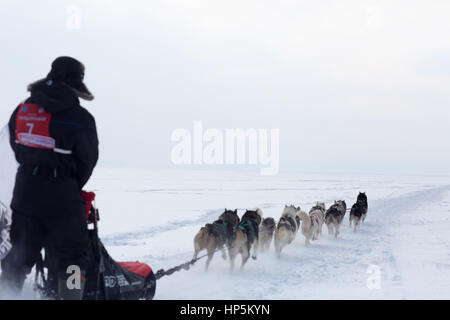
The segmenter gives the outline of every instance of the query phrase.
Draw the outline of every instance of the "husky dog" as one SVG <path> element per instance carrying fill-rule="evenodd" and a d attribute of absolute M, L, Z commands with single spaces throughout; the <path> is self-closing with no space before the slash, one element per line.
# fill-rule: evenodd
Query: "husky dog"
<path fill-rule="evenodd" d="M 316 202 L 316 205 L 315 205 L 310 209 L 309 214 L 310 216 L 319 226 L 317 233 L 313 236 L 312 240 L 317 240 L 318 236 L 322 234 L 322 228 L 325 218 L 325 210 L 326 212 L 325 204 L 322 202 Z"/>
<path fill-rule="evenodd" d="M 273 236 L 275 228 L 275 221 L 273 218 L 269 217 L 264 219 L 259 227 L 259 242 L 258 247 L 261 252 L 265 251 L 263 250 L 268 250 L 272 241 Z"/>
<path fill-rule="evenodd" d="M 294 220 L 296 224 L 296 229 L 298 230 L 300 226 L 300 220 L 297 214 L 301 209 L 300 207 L 296 207 L 293 205 L 288 205 L 290 206 L 285 205 L 285 207 L 281 216 L 288 217 Z"/>
<path fill-rule="evenodd" d="M 242 259 L 241 270 L 248 260 L 250 256 L 250 252 L 253 247 L 253 253 L 252 258 L 255 259 L 257 258 L 258 245 L 259 239 L 259 227 L 263 218 L 263 212 L 259 209 L 254 210 L 247 210 L 243 216 L 242 215 L 241 221 L 235 231 L 234 236 L 228 251 L 229 251 L 230 265 L 232 271 L 234 268 L 234 261 L 237 255 L 241 253 Z"/>
<path fill-rule="evenodd" d="M 350 228 L 352 225 L 352 221 L 354 221 L 354 231 L 356 231 L 362 221 L 363 223 L 365 219 L 367 214 L 368 208 L 368 204 L 367 197 L 365 193 L 360 192 L 357 197 L 357 201 L 356 202 L 352 207 L 350 212 L 349 223 Z"/>
<path fill-rule="evenodd" d="M 350 223 L 350 228 L 352 224 L 352 222 L 354 222 L 354 231 L 356 232 L 360 224 L 364 213 L 364 209 L 361 203 L 357 202 L 352 206 L 350 213 L 349 219 Z"/>
<path fill-rule="evenodd" d="M 362 218 L 362 222 L 364 222 L 365 219 L 367 214 L 368 208 L 368 202 L 367 197 L 364 191 L 363 193 L 360 192 L 357 197 L 357 202 L 359 202 L 363 210 Z"/>
<path fill-rule="evenodd" d="M 232 225 L 234 229 L 235 228 L 236 228 L 240 221 L 240 219 L 237 213 L 237 210 L 231 211 L 233 210 L 227 210 L 225 207 L 225 211 L 220 215 L 218 219 L 222 220 Z"/>
<path fill-rule="evenodd" d="M 305 211 L 299 210 L 301 211 L 298 211 L 297 215 L 301 221 L 301 231 L 305 238 L 305 245 L 308 246 L 310 245 L 310 240 L 314 240 L 313 237 L 315 236 L 319 229 L 319 225 L 318 220 L 311 218 Z"/>
<path fill-rule="evenodd" d="M 296 208 L 297 207 L 291 205 L 289 206 L 286 205 L 281 216 L 276 228 L 274 236 L 274 240 L 276 256 L 280 259 L 281 252 L 284 247 L 292 242 L 295 238 L 298 230 L 300 226 L 300 219 L 297 215 L 297 212 L 300 211 L 300 207 Z"/>
<path fill-rule="evenodd" d="M 194 254 L 193 259 L 197 258 L 199 252 L 206 249 L 208 257 L 205 266 L 205 270 L 207 270 L 216 250 L 221 250 L 222 258 L 226 260 L 226 255 L 225 246 L 229 247 L 232 241 L 234 229 L 239 221 L 239 217 L 237 215 L 237 210 L 233 211 L 225 209 L 225 212 L 216 221 L 211 224 L 207 224 L 199 230 L 194 239 Z"/>
<path fill-rule="evenodd" d="M 346 205 L 345 201 L 339 200 L 340 201 L 335 201 L 335 203 L 326 211 L 325 218 L 325 222 L 328 228 L 328 232 L 330 235 L 334 233 L 335 239 L 339 235 L 339 231 L 340 225 L 343 219 L 346 212 Z"/>

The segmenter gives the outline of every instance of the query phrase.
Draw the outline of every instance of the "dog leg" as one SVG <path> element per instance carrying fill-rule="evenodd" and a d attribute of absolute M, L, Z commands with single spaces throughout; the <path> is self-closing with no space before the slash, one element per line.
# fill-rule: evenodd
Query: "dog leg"
<path fill-rule="evenodd" d="M 208 255 L 207 260 L 205 264 L 205 272 L 207 272 L 209 267 L 210 262 L 212 258 Z"/>
<path fill-rule="evenodd" d="M 197 259 L 197 257 L 199 253 L 202 249 L 200 245 L 196 242 L 194 240 L 194 254 L 192 259 Z"/>
<path fill-rule="evenodd" d="M 274 247 L 275 253 L 277 258 L 279 258 L 280 254 L 278 253 L 280 253 L 279 246 L 279 240 L 278 242 L 276 238 L 274 242 Z"/>
<path fill-rule="evenodd" d="M 276 257 L 279 259 L 281 256 L 281 252 L 282 250 L 281 245 L 280 243 L 276 243 L 275 248 Z"/>
<path fill-rule="evenodd" d="M 241 250 L 242 259 L 242 263 L 240 269 L 242 270 L 244 267 L 250 256 L 250 250 L 248 249 L 246 250 Z"/>
<path fill-rule="evenodd" d="M 328 230 L 328 234 L 331 235 L 334 233 L 334 227 L 332 223 L 331 222 L 328 226 L 327 224 Z"/>
<path fill-rule="evenodd" d="M 261 239 L 258 248 L 259 246 L 259 253 L 264 253 L 265 245 L 265 241 L 264 243 Z"/>
<path fill-rule="evenodd" d="M 310 241 L 310 237 L 306 237 L 305 242 L 305 244 L 308 248 L 311 244 Z"/>
<path fill-rule="evenodd" d="M 230 249 L 229 251 L 230 267 L 230 272 L 233 272 L 234 268 L 234 261 L 236 256 L 233 250 Z"/>
<path fill-rule="evenodd" d="M 272 240 L 271 238 L 266 244 L 266 251 L 269 251 L 270 249 L 270 247 Z"/>
<path fill-rule="evenodd" d="M 253 246 L 253 252 L 252 259 L 254 260 L 258 259 L 257 258 L 259 247 L 259 241 L 257 240 Z"/>
<path fill-rule="evenodd" d="M 230 272 L 232 273 L 234 270 L 234 257 L 232 258 L 230 258 Z"/>
<path fill-rule="evenodd" d="M 208 254 L 206 263 L 205 267 L 205 271 L 208 271 L 209 265 L 214 255 L 214 249 L 212 248 L 208 248 Z"/>
<path fill-rule="evenodd" d="M 268 242 L 266 239 L 265 241 L 260 243 L 259 246 L 259 253 L 263 253 L 265 252 L 267 247 L 267 242 Z"/>
<path fill-rule="evenodd" d="M 227 258 L 227 256 L 226 251 L 224 247 L 221 248 L 222 257 L 225 261 Z"/>

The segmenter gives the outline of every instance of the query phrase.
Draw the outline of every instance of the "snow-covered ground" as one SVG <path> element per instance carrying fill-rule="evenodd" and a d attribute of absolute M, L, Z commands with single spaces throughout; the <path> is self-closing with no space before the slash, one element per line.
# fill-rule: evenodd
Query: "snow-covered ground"
<path fill-rule="evenodd" d="M 303 235 L 299 234 L 293 243 L 284 250 L 280 260 L 275 258 L 273 247 L 270 252 L 260 255 L 256 261 L 250 260 L 244 269 L 230 273 L 228 261 L 224 261 L 218 253 L 214 258 L 208 272 L 204 273 L 204 259 L 200 261 L 188 271 L 182 271 L 159 279 L 155 299 L 421 299 L 450 299 L 450 177 L 358 175 L 280 174 L 273 176 L 261 176 L 256 173 L 223 171 L 114 169 L 98 168 L 87 187 L 97 192 L 97 205 L 101 211 L 100 234 L 110 254 L 117 260 L 138 260 L 148 263 L 155 271 L 161 268 L 166 269 L 188 261 L 193 255 L 193 237 L 201 226 L 216 219 L 225 208 L 237 209 L 240 215 L 248 208 L 260 207 L 266 216 L 278 219 L 285 204 L 296 204 L 308 211 L 315 201 L 323 201 L 329 206 L 334 200 L 345 199 L 349 208 L 353 204 L 359 191 L 366 191 L 369 201 L 369 212 L 365 223 L 356 234 L 348 226 L 347 214 L 337 240 L 327 234 L 325 225 L 323 236 L 309 247 L 305 247 Z"/>
<path fill-rule="evenodd" d="M 183 271 L 161 279 L 158 283 L 156 299 L 381 299 L 450 298 L 450 177 L 423 177 L 402 176 L 283 174 L 264 178 L 256 173 L 237 172 L 185 171 L 104 170 L 97 171 L 89 187 L 97 190 L 99 207 L 102 214 L 101 235 L 111 254 L 118 260 L 143 260 L 155 269 L 168 268 L 190 260 L 193 252 L 193 237 L 201 226 L 216 219 L 224 208 L 237 208 L 241 215 L 246 208 L 260 207 L 265 215 L 278 219 L 285 204 L 294 204 L 308 210 L 315 201 L 324 201 L 329 205 L 333 200 L 344 199 L 350 207 L 354 202 L 359 191 L 365 191 L 369 198 L 369 209 L 367 221 L 356 234 L 348 227 L 348 219 L 345 220 L 340 237 L 336 241 L 326 233 L 310 247 L 304 247 L 304 237 L 299 234 L 294 243 L 285 249 L 280 260 L 276 259 L 273 250 L 248 263 L 244 270 L 230 273 L 228 264 L 217 253 L 208 272 L 204 273 L 204 261 L 199 261 L 190 271 Z M 379 270 L 379 290 L 377 284 L 377 270 Z"/>

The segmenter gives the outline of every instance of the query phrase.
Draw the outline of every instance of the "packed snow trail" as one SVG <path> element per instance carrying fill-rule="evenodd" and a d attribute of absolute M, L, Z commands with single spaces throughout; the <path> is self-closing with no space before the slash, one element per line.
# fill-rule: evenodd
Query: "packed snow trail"
<path fill-rule="evenodd" d="M 419 243 L 433 233 L 433 226 L 426 225 L 433 212 L 436 219 L 444 219 L 449 227 L 447 205 L 450 198 L 447 186 L 434 188 L 430 185 L 424 185 L 416 191 L 392 197 L 382 197 L 376 200 L 371 200 L 369 191 L 369 213 L 365 224 L 355 234 L 348 226 L 348 213 L 344 219 L 340 237 L 336 240 L 327 234 L 327 227 L 323 227 L 324 235 L 309 248 L 304 247 L 304 236 L 299 234 L 293 244 L 285 249 L 280 260 L 276 259 L 273 250 L 260 256 L 257 261 L 249 261 L 244 270 L 230 274 L 228 262 L 216 255 L 207 274 L 203 272 L 204 261 L 200 261 L 189 271 L 175 274 L 158 282 L 156 299 L 320 299 L 324 298 L 337 299 L 355 298 L 360 299 L 398 299 L 415 297 L 430 298 L 450 297 L 448 282 L 450 277 L 446 272 L 449 267 L 448 254 L 449 237 L 441 224 L 440 243 L 435 241 L 432 246 L 415 253 L 413 243 Z M 167 268 L 189 260 L 192 255 L 192 240 L 199 227 L 216 219 L 223 210 L 217 209 L 195 218 L 178 220 L 134 232 L 113 234 L 103 237 L 107 246 L 112 246 L 113 256 L 135 248 L 138 257 L 151 265 L 154 269 Z M 283 204 L 268 203 L 260 205 L 265 215 L 278 219 Z M 424 253 L 428 253 L 433 279 L 425 281 L 431 273 L 420 273 L 424 266 L 420 259 Z M 381 271 L 379 289 L 367 287 L 369 278 L 376 275 L 377 270 Z M 327 191 L 322 192 L 318 188 L 311 191 L 318 198 L 327 195 Z M 418 223 L 424 227 L 413 233 L 408 231 Z M 414 257 L 420 260 L 413 267 L 409 262 Z M 423 287 L 417 287 L 417 283 L 424 283 Z M 346 198 L 349 207 L 353 202 Z M 144 247 L 147 253 L 139 254 Z M 441 253 L 432 257 L 436 251 Z M 426 227 L 432 232 L 425 232 Z"/>
<path fill-rule="evenodd" d="M 327 234 L 326 225 L 322 237 L 310 247 L 304 247 L 304 237 L 299 234 L 293 244 L 285 249 L 280 260 L 276 259 L 272 247 L 270 252 L 259 257 L 257 261 L 250 261 L 242 271 L 229 272 L 228 261 L 223 261 L 218 254 L 214 259 L 209 272 L 205 273 L 203 269 L 203 262 L 199 262 L 190 272 L 181 272 L 158 282 L 156 299 L 397 299 L 420 298 L 450 298 L 450 292 L 450 264 L 448 247 L 450 238 L 445 232 L 435 236 L 442 241 L 430 247 L 423 246 L 423 239 L 431 234 L 422 229 L 414 233 L 410 233 L 411 225 L 426 220 L 436 204 L 449 203 L 450 199 L 449 186 L 415 192 L 392 199 L 369 202 L 369 211 L 367 220 L 356 233 L 348 227 L 348 214 L 344 220 L 341 234 L 337 240 Z M 433 268 L 441 271 L 433 270 L 431 277 L 428 272 L 422 273 L 423 265 L 420 257 L 428 253 Z M 379 284 L 370 282 L 377 274 L 380 270 Z M 415 257 L 416 267 L 408 265 L 410 259 Z M 450 227 L 448 209 L 447 216 L 442 217 Z M 413 248 L 416 243 L 422 243 L 422 247 Z M 435 257 L 430 252 L 438 253 Z"/>

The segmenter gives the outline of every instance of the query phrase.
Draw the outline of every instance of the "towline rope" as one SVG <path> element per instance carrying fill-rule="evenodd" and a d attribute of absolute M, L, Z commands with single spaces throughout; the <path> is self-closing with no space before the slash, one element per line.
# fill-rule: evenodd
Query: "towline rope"
<path fill-rule="evenodd" d="M 157 271 L 155 275 L 156 279 L 157 280 L 165 276 L 167 276 L 171 275 L 176 272 L 183 270 L 189 270 L 192 265 L 193 265 L 199 260 L 207 256 L 209 254 L 204 254 L 204 255 L 191 260 L 182 264 L 176 266 L 167 270 L 161 269 Z M 221 249 L 217 249 L 213 252 L 215 253 Z"/>

